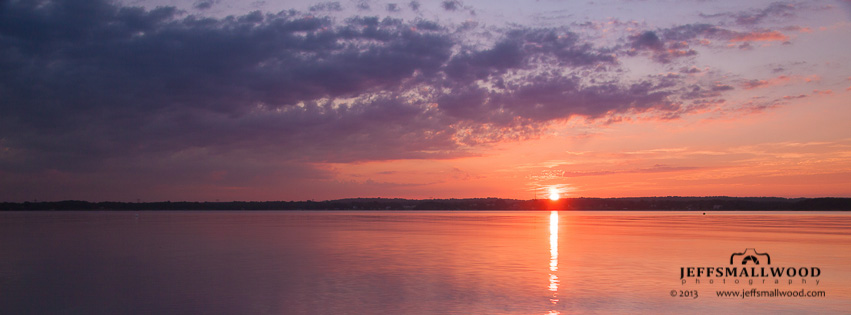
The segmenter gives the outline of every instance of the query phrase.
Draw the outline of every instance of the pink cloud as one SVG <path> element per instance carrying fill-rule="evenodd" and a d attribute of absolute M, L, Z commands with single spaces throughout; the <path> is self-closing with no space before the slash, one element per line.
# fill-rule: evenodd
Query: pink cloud
<path fill-rule="evenodd" d="M 813 31 L 812 29 L 808 27 L 796 26 L 789 26 L 787 27 L 781 28 L 786 31 L 797 31 L 801 33 L 812 33 Z"/>
<path fill-rule="evenodd" d="M 763 88 L 782 85 L 788 84 L 794 82 L 805 82 L 807 83 L 820 82 L 822 78 L 818 75 L 814 74 L 807 76 L 793 76 L 781 75 L 777 77 L 763 80 L 759 80 L 757 79 L 745 81 L 741 86 L 745 89 L 750 89 Z"/>
<path fill-rule="evenodd" d="M 729 40 L 732 42 L 736 42 L 759 41 L 788 41 L 789 37 L 779 32 L 775 31 L 753 31 L 755 32 L 745 33 L 739 34 Z"/>
<path fill-rule="evenodd" d="M 779 85 L 785 84 L 791 81 L 791 77 L 783 75 L 774 78 L 766 80 L 752 80 L 744 82 L 741 86 L 745 89 L 750 89 L 761 88 Z"/>

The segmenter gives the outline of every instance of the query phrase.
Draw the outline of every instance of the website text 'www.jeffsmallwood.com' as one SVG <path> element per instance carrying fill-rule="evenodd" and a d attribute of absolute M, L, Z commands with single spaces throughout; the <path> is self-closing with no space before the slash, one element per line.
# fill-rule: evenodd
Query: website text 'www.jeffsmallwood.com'
<path fill-rule="evenodd" d="M 767 298 L 778 297 L 783 298 L 788 297 L 797 298 L 820 297 L 825 297 L 826 295 L 825 291 L 811 291 L 800 289 L 802 290 L 781 290 L 777 289 L 771 290 L 758 290 L 754 288 L 749 290 L 745 289 L 739 290 L 720 290 L 715 292 L 718 297 L 747 298 Z"/>

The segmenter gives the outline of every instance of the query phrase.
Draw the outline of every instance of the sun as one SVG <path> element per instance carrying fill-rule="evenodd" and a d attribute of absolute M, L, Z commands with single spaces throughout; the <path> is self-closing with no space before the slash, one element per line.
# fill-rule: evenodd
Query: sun
<path fill-rule="evenodd" d="M 549 189 L 549 199 L 553 201 L 556 201 L 560 199 L 559 193 L 557 189 L 553 187 L 552 187 L 550 188 Z"/>

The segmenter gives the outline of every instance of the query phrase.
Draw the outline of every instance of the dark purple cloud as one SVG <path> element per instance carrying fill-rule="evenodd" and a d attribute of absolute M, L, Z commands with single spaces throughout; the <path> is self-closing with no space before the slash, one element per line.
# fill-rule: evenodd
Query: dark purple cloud
<path fill-rule="evenodd" d="M 514 69 L 524 66 L 526 55 L 519 43 L 512 41 L 505 41 L 496 44 L 492 48 L 484 50 L 471 52 L 463 52 L 454 56 L 449 62 L 445 70 L 447 75 L 452 79 L 465 82 L 470 82 L 481 79 L 485 79 L 492 75 L 499 75 L 510 69 Z"/>
<path fill-rule="evenodd" d="M 689 47 L 688 42 L 683 41 L 669 40 L 664 43 L 654 31 L 646 31 L 636 35 L 630 36 L 629 41 L 630 41 L 628 54 L 634 55 L 643 50 L 649 51 L 652 55 L 654 60 L 661 63 L 668 63 L 677 58 L 684 57 L 693 56 L 698 53 Z"/>
<path fill-rule="evenodd" d="M 651 31 L 647 31 L 640 34 L 632 36 L 630 38 L 632 42 L 631 44 L 633 49 L 648 49 L 656 51 L 664 49 L 664 44 L 656 34 L 656 33 Z"/>
<path fill-rule="evenodd" d="M 415 11 L 419 11 L 419 9 L 421 5 L 418 1 L 410 1 L 408 5 L 411 9 L 411 10 Z"/>
<path fill-rule="evenodd" d="M 198 0 L 200 1 L 196 1 L 193 5 L 194 8 L 201 10 L 206 10 L 212 8 L 214 4 L 218 1 L 210 0 Z"/>
<path fill-rule="evenodd" d="M 682 84 L 676 76 L 627 80 L 619 77 L 618 53 L 648 51 L 656 62 L 670 62 L 678 51 L 693 51 L 674 41 L 689 41 L 702 37 L 729 37 L 729 32 L 710 25 L 687 25 L 645 32 L 623 39 L 629 46 L 598 47 L 565 28 L 550 29 L 514 27 L 494 33 L 492 42 L 472 45 L 463 38 L 471 26 L 452 26 L 433 21 L 357 16 L 336 20 L 318 13 L 342 9 L 337 1 L 312 6 L 309 14 L 290 10 L 272 14 L 257 12 L 218 19 L 188 15 L 168 6 L 150 10 L 115 5 L 108 1 L 7 1 L 0 4 L 0 158 L 1 188 L 27 176 L 46 176 L 46 171 L 77 174 L 100 174 L 111 179 L 136 172 L 203 179 L 211 173 L 262 174 L 264 169 L 281 176 L 327 176 L 327 171 L 313 168 L 313 162 L 343 162 L 394 159 L 445 158 L 468 155 L 472 146 L 536 136 L 548 122 L 582 116 L 597 119 L 612 115 L 653 111 L 675 115 L 688 111 L 688 102 L 718 97 L 729 88 L 723 85 Z M 461 8 L 460 1 L 445 1 L 443 7 Z M 249 181 L 225 176 L 231 182 Z"/>
<path fill-rule="evenodd" d="M 459 0 L 444 0 L 441 4 L 442 8 L 447 11 L 454 11 L 459 9 L 463 6 L 462 5 Z"/>
<path fill-rule="evenodd" d="M 665 64 L 670 63 L 681 58 L 694 56 L 699 53 L 692 46 L 706 46 L 718 48 L 725 48 L 736 47 L 740 49 L 749 49 L 753 47 L 752 42 L 763 41 L 778 41 L 789 45 L 789 37 L 777 30 L 764 28 L 758 29 L 752 28 L 746 31 L 737 31 L 710 24 L 685 24 L 652 31 L 645 31 L 631 35 L 627 38 L 624 47 L 626 54 L 632 56 L 643 54 L 651 56 L 653 60 Z"/>
<path fill-rule="evenodd" d="M 342 11 L 343 9 L 342 5 L 338 2 L 323 2 L 314 5 L 309 8 L 309 11 L 313 12 L 332 11 Z"/>
<path fill-rule="evenodd" d="M 692 74 L 701 73 L 702 71 L 702 70 L 694 66 L 690 66 L 692 67 L 684 67 L 680 68 L 680 72 L 688 74 Z"/>

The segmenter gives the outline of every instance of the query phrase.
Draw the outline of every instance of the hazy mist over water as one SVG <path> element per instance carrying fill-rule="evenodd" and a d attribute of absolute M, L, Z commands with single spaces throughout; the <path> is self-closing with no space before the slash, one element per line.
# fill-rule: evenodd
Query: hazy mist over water
<path fill-rule="evenodd" d="M 760 212 L 625 212 L 563 211 L 438 212 L 424 211 L 303 212 L 289 211 L 247 212 L 0 212 L 0 308 L 4 313 L 67 314 L 548 314 L 593 313 L 772 313 L 783 311 L 806 313 L 841 313 L 851 308 L 851 217 L 848 213 Z M 821 275 L 809 278 L 791 277 L 778 284 L 758 278 L 740 278 L 743 282 L 709 283 L 707 278 L 680 280 L 681 267 L 730 267 L 731 254 L 750 248 L 770 255 L 771 262 L 743 267 L 819 267 Z M 797 297 L 724 298 L 716 296 L 717 290 L 825 291 L 825 297 Z M 672 296 L 672 291 L 698 291 L 698 298 Z"/>

